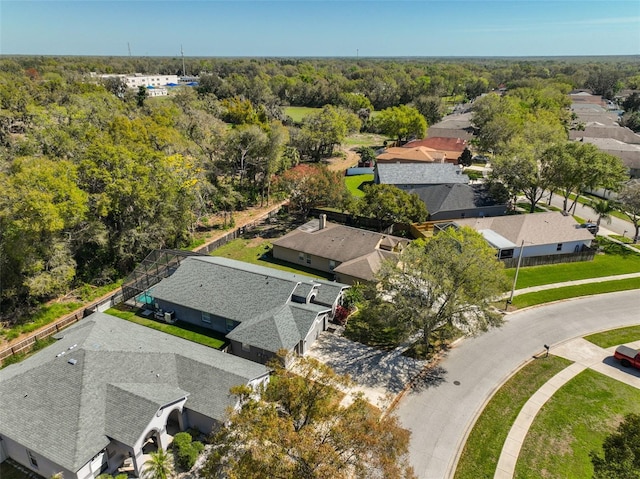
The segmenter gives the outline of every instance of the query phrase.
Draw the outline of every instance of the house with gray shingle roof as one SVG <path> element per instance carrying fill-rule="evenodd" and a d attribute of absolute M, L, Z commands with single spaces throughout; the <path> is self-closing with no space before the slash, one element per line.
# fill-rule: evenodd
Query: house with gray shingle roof
<path fill-rule="evenodd" d="M 497 202 L 491 195 L 487 184 L 443 184 L 439 185 L 420 186 L 406 189 L 407 193 L 416 194 L 426 205 L 430 221 L 446 220 L 451 219 L 481 217 L 501 216 L 506 214 L 508 210 L 508 204 Z"/>
<path fill-rule="evenodd" d="M 147 293 L 158 310 L 171 311 L 175 319 L 209 329 L 225 335 L 230 342 L 230 352 L 235 355 L 264 364 L 282 348 L 303 355 L 321 331 L 325 330 L 343 294 L 348 285 L 317 280 L 311 277 L 220 257 L 192 256 L 183 260 L 174 273 L 149 289 Z"/>
<path fill-rule="evenodd" d="M 337 280 L 343 283 L 352 284 L 373 281 L 384 260 L 393 258 L 409 243 L 408 239 L 328 222 L 322 214 L 320 219 L 313 219 L 273 242 L 273 254 L 274 258 L 309 267 L 321 271 L 335 274 Z"/>
<path fill-rule="evenodd" d="M 131 462 L 133 475 L 139 476 L 149 447 L 166 449 L 174 434 L 192 427 L 209 435 L 214 426 L 225 422 L 227 408 L 235 406 L 236 400 L 228 393 L 231 387 L 239 385 L 256 385 L 268 379 L 268 369 L 262 365 L 102 313 L 95 313 L 56 335 L 56 342 L 23 361 L 0 370 L 0 461 L 10 458 L 45 478 L 61 472 L 65 479 L 89 479 L 104 473 L 116 473 L 126 460 Z"/>
<path fill-rule="evenodd" d="M 458 166 L 448 163 L 380 163 L 375 166 L 374 181 L 377 184 L 390 184 L 402 189 L 407 189 L 412 187 L 439 184 L 469 184 L 469 178 Z"/>

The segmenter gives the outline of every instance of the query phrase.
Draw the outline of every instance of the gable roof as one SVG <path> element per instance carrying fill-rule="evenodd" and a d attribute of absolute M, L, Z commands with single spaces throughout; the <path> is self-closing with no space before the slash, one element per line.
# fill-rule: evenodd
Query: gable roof
<path fill-rule="evenodd" d="M 382 184 L 401 185 L 418 185 L 460 183 L 469 183 L 469 177 L 461 171 L 458 166 L 448 163 L 436 163 L 432 164 L 420 163 L 381 163 L 376 165 L 376 181 Z"/>
<path fill-rule="evenodd" d="M 306 304 L 306 312 L 314 311 L 314 321 L 318 314 L 329 311 L 347 285 L 336 283 L 332 286 L 310 277 L 220 257 L 199 256 L 186 258 L 172 275 L 150 288 L 149 294 L 158 299 L 241 323 L 226 335 L 228 339 L 239 341 L 272 352 L 285 348 L 289 349 L 306 336 L 308 330 L 300 333 L 297 320 L 301 314 L 297 309 L 289 309 L 295 304 L 292 300 L 292 295 L 307 298 L 313 290 L 317 290 L 315 302 L 323 305 Z"/>
<path fill-rule="evenodd" d="M 404 146 L 388 148 L 376 157 L 376 162 L 403 161 L 410 161 L 436 163 L 441 163 L 446 159 L 446 155 L 444 152 L 423 146 L 409 147 Z"/>
<path fill-rule="evenodd" d="M 605 125 L 597 122 L 589 123 L 584 130 L 569 130 L 569 138 L 572 140 L 579 140 L 583 138 L 605 138 L 614 139 L 629 144 L 640 144 L 640 136 L 627 127 L 623 127 L 616 125 Z"/>
<path fill-rule="evenodd" d="M 330 311 L 329 307 L 314 304 L 289 303 L 279 308 L 267 312 L 243 322 L 226 335 L 229 339 L 251 345 L 267 351 L 274 352 L 284 348 L 290 350 L 306 336 L 319 314 Z"/>
<path fill-rule="evenodd" d="M 319 229 L 319 219 L 313 219 L 272 243 L 276 246 L 342 263 L 333 270 L 366 280 L 372 280 L 374 275 L 379 270 L 379 262 L 366 260 L 370 255 L 377 256 L 381 248 L 392 249 L 399 245 L 408 243 L 407 239 L 352 227 L 326 222 L 324 229 Z M 325 298 L 321 296 L 326 288 L 323 284 L 319 289 L 319 293 L 316 300 L 327 304 Z M 345 264 L 355 262 L 360 266 L 356 268 L 352 266 L 350 272 L 345 271 Z M 394 256 L 393 252 L 385 251 L 385 255 Z"/>
<path fill-rule="evenodd" d="M 464 184 L 445 184 L 441 185 L 420 186 L 408 189 L 407 192 L 417 194 L 425 204 L 430 215 L 442 212 L 463 210 L 495 206 L 499 204 L 490 196 L 488 186 L 484 184 L 476 184 L 472 185 Z"/>
<path fill-rule="evenodd" d="M 393 244 L 406 243 L 406 239 L 371 231 L 342 225 L 336 223 L 326 222 L 324 229 L 319 229 L 319 219 L 312 219 L 300 227 L 290 232 L 281 238 L 273 241 L 273 245 L 309 254 L 330 260 L 334 260 L 342 263 L 370 253 L 375 250 L 383 243 L 392 240 Z"/>
<path fill-rule="evenodd" d="M 110 437 L 118 436 L 121 441 L 132 441 L 153 416 L 145 416 L 175 399 L 187 396 L 186 407 L 219 421 L 224 421 L 226 408 L 236 402 L 227 392 L 230 386 L 248 383 L 269 373 L 265 366 L 102 313 L 95 313 L 55 336 L 60 340 L 23 361 L 0 370 L 0 433 L 68 470 L 77 471 L 110 443 Z M 68 362 L 69 358 L 76 359 L 75 365 Z"/>
<path fill-rule="evenodd" d="M 186 258 L 173 274 L 151 288 L 149 293 L 155 298 L 240 322 L 281 306 L 287 302 L 298 285 L 303 282 L 313 287 L 313 278 L 220 257 L 198 256 Z"/>
<path fill-rule="evenodd" d="M 446 137 L 431 137 L 423 139 L 411 141 L 402 146 L 405 148 L 426 147 L 440 151 L 454 151 L 462 153 L 467 146 L 467 140 L 458 137 L 454 138 Z"/>
<path fill-rule="evenodd" d="M 512 243 L 518 245 L 524 241 L 526 246 L 552 244 L 574 241 L 588 241 L 593 240 L 593 235 L 585 228 L 579 228 L 577 222 L 570 216 L 565 216 L 558 212 L 539 213 L 481 218 L 474 218 L 455 220 L 456 224 L 460 226 L 468 226 L 478 231 L 491 230 Z"/>
<path fill-rule="evenodd" d="M 397 257 L 397 254 L 388 251 L 380 250 L 376 250 L 368 254 L 343 263 L 337 266 L 334 270 L 335 272 L 347 275 L 355 278 L 359 278 L 368 281 L 374 281 L 376 273 L 379 271 L 382 264 L 385 260 L 389 260 Z"/>

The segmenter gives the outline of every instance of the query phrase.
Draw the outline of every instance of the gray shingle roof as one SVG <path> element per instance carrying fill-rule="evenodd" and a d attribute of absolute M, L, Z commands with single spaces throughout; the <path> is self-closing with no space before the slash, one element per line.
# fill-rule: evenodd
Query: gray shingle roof
<path fill-rule="evenodd" d="M 349 286 L 342 283 L 319 279 L 315 281 L 321 285 L 318 291 L 315 301 L 323 305 L 332 306 L 336 301 L 344 290 Z"/>
<path fill-rule="evenodd" d="M 58 341 L 22 362 L 0 370 L 0 434 L 12 439 L 68 470 L 77 471 L 109 443 L 108 431 L 129 441 L 140 428 L 146 414 L 167 399 L 189 394 L 185 407 L 220 421 L 224 420 L 224 410 L 234 402 L 227 392 L 230 386 L 247 383 L 268 373 L 262 365 L 101 313 L 95 313 L 57 335 Z M 77 360 L 75 366 L 68 363 L 70 358 Z M 118 406 L 122 412 L 118 420 Z"/>
<path fill-rule="evenodd" d="M 228 339 L 245 343 L 274 353 L 283 348 L 290 349 L 307 334 L 298 332 L 290 307 L 292 293 L 305 297 L 314 289 L 318 289 L 315 300 L 326 306 L 332 306 L 342 290 L 349 286 L 338 283 L 322 282 L 310 277 L 224 258 L 203 256 L 186 258 L 175 273 L 152 288 L 150 294 L 159 299 L 233 320 L 240 324 L 227 334 Z M 322 306 L 315 315 L 329 309 Z"/>
<path fill-rule="evenodd" d="M 248 318 L 254 317 L 285 304 L 299 283 L 311 283 L 313 278 L 222 258 L 206 257 L 187 257 L 175 273 L 151 288 L 150 293 L 153 297 L 166 301 L 240 322 Z"/>
<path fill-rule="evenodd" d="M 438 184 L 469 183 L 469 177 L 465 174 L 463 174 L 458 166 L 448 163 L 382 163 L 376 165 L 376 181 L 382 184 L 401 185 L 421 185 Z"/>
<path fill-rule="evenodd" d="M 444 185 L 439 185 L 425 186 L 408 189 L 407 191 L 418 195 L 425 204 L 430 215 L 447 211 L 454 211 L 486 207 L 494 206 L 498 204 L 489 194 L 487 185 L 478 184 L 470 185 L 464 184 L 448 184 Z"/>

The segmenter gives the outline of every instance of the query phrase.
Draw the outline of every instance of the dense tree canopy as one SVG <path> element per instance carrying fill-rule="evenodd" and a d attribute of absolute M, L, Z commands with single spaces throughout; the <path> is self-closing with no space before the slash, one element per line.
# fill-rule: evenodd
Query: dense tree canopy
<path fill-rule="evenodd" d="M 14 57 L 0 58 L 0 302 L 2 314 L 14 320 L 18 311 L 86 283 L 102 286 L 124 276 L 152 247 L 183 247 L 199 227 L 206 227 L 211 214 L 224 211 L 226 225 L 234 210 L 270 201 L 272 182 L 301 161 L 319 161 L 332 154 L 351 132 L 376 129 L 377 116 L 410 120 L 393 123 L 387 131 L 399 139 L 424 135 L 424 117 L 431 123 L 438 121 L 451 105 L 506 84 L 509 93 L 502 98 L 490 94 L 475 100 L 479 148 L 497 153 L 507 152 L 514 141 L 531 142 L 532 135 L 551 146 L 551 139 L 568 124 L 565 109 L 569 88 L 610 86 L 613 71 L 617 87 L 633 88 L 638 82 L 637 66 L 633 61 L 505 60 L 265 59 L 184 58 L 187 73 L 199 75 L 199 88 L 174 88 L 168 98 L 148 98 L 125 86 L 118 76 L 102 81 L 89 74 L 176 73 L 183 71 L 181 58 L 99 57 Z M 328 177 L 318 183 L 329 188 L 319 196 L 319 203 L 348 206 L 341 179 Z M 289 105 L 322 108 L 296 125 L 289 124 L 282 108 Z M 631 125 L 637 112 L 629 111 L 626 117 Z"/>
<path fill-rule="evenodd" d="M 397 419 L 393 414 L 380 417 L 379 411 L 371 406 L 360 396 L 355 396 L 349 405 L 342 406 L 340 389 L 350 383 L 348 378 L 337 375 L 327 366 L 311 358 L 299 358 L 289 371 L 276 363 L 274 373 L 268 384 L 260 389 L 258 397 L 248 386 L 235 387 L 231 392 L 240 400 L 240 408 L 231 412 L 228 424 L 214 438 L 214 448 L 203 470 L 204 477 L 213 479 L 221 477 L 254 479 L 271 478 L 329 479 L 352 478 L 356 479 L 415 478 L 407 460 L 409 433 L 399 427 Z"/>
<path fill-rule="evenodd" d="M 395 325 L 407 339 L 418 333 L 424 345 L 428 347 L 431 332 L 445 325 L 450 325 L 468 333 L 482 331 L 501 323 L 501 317 L 490 307 L 490 302 L 507 289 L 507 283 L 502 264 L 496 259 L 495 250 L 491 248 L 480 234 L 467 227 L 456 230 L 449 228 L 425 241 L 418 240 L 403 250 L 398 261 L 385 263 L 378 274 L 379 284 L 375 291 L 374 307 L 381 301 L 388 305 L 384 310 L 387 321 Z"/>
<path fill-rule="evenodd" d="M 391 137 L 395 137 L 399 143 L 414 138 L 424 138 L 427 128 L 427 124 L 425 119 L 416 108 L 405 105 L 395 107 L 391 107 L 381 111 L 377 117 L 375 122 L 378 130 L 383 133 Z"/>
<path fill-rule="evenodd" d="M 428 213 L 424 202 L 415 194 L 408 193 L 400 189 L 393 185 L 377 184 L 373 184 L 364 186 L 364 196 L 358 200 L 355 210 L 361 216 L 377 219 L 378 223 L 378 227 L 380 231 L 389 226 L 395 223 L 406 223 L 421 222 L 427 219 Z"/>
<path fill-rule="evenodd" d="M 628 216 L 635 228 L 634 241 L 637 244 L 640 240 L 640 180 L 635 179 L 625 185 L 618 196 L 618 200 L 622 211 Z"/>

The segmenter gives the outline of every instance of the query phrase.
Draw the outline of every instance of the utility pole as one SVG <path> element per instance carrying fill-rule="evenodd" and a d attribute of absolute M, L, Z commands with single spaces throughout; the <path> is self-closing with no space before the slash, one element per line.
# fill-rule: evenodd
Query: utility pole
<path fill-rule="evenodd" d="M 181 47 L 182 65 L 182 75 L 185 76 L 186 76 L 185 64 L 184 60 L 184 56 L 182 44 L 181 43 Z"/>
<path fill-rule="evenodd" d="M 356 58 L 359 59 L 359 49 L 356 49 Z"/>
<path fill-rule="evenodd" d="M 130 44 L 131 43 L 127 42 L 128 52 L 129 53 L 129 57 L 131 57 L 131 51 Z"/>

